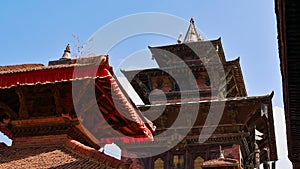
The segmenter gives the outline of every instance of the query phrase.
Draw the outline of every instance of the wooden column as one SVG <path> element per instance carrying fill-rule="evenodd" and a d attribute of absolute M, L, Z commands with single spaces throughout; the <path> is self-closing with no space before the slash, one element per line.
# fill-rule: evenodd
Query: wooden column
<path fill-rule="evenodd" d="M 51 88 L 52 93 L 54 98 L 56 113 L 60 115 L 61 114 L 63 114 L 63 108 L 61 104 L 62 104 L 60 92 L 57 86 L 53 86 L 55 87 Z"/>
<path fill-rule="evenodd" d="M 27 118 L 29 117 L 29 113 L 27 104 L 27 100 L 25 96 L 24 92 L 26 92 L 27 88 L 25 88 L 17 87 L 15 90 L 19 98 L 20 107 L 19 108 L 19 114 L 20 118 L 28 119 Z"/>

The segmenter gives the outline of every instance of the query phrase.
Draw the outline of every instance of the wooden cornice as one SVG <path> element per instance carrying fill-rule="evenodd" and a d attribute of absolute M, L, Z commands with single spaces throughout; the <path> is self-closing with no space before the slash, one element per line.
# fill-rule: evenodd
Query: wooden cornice
<path fill-rule="evenodd" d="M 16 120 L 12 120 L 11 123 L 14 126 L 30 126 L 37 125 L 50 124 L 54 124 L 65 123 L 65 119 L 62 117 L 43 117 L 45 118 L 33 119 Z"/>
<path fill-rule="evenodd" d="M 214 134 L 207 137 L 205 136 L 200 136 L 202 137 L 196 136 L 187 136 L 183 138 L 178 137 L 174 137 L 175 140 L 172 140 L 176 143 L 176 138 L 180 140 L 177 141 L 183 140 L 180 142 L 184 142 L 187 146 L 192 146 L 190 147 L 197 146 L 195 147 L 201 146 L 214 145 L 218 144 L 235 143 L 240 143 L 241 140 L 245 133 L 228 133 L 224 134 Z M 126 148 L 131 149 L 151 148 L 159 148 L 162 146 L 168 146 L 168 142 L 173 141 L 171 140 L 169 139 L 172 137 L 163 136 L 159 136 L 161 137 L 155 137 L 155 140 L 151 142 L 131 143 L 126 143 Z M 199 140 L 205 141 L 200 143 Z M 121 145 L 125 143 L 119 143 Z"/>

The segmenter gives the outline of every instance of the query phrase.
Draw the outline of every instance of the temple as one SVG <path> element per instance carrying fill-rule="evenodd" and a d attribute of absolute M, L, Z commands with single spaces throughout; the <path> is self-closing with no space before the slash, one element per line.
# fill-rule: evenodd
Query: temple
<path fill-rule="evenodd" d="M 273 92 L 269 94 L 260 96 L 248 96 L 246 90 L 238 58 L 231 61 L 226 60 L 220 38 L 215 40 L 205 40 L 198 34 L 192 18 L 183 42 L 180 35 L 176 44 L 156 47 L 149 47 L 153 58 L 160 67 L 143 70 L 121 70 L 145 104 L 137 106 L 147 118 L 152 119 L 157 128 L 154 134 L 154 142 L 149 142 L 145 144 L 132 143 L 132 146 L 126 146 L 132 151 L 138 151 L 140 145 L 145 152 L 153 152 L 168 146 L 173 140 L 176 144 L 167 151 L 150 157 L 141 158 L 146 169 L 200 169 L 204 168 L 249 169 L 257 168 L 263 163 L 266 168 L 271 166 L 271 161 L 277 161 L 277 156 L 272 107 Z M 209 128 L 214 128 L 206 121 L 213 121 L 219 114 L 220 118 L 214 129 L 204 133 Z M 209 112 L 213 109 L 224 105 L 223 113 L 217 112 Z M 181 121 L 177 121 L 181 116 L 185 117 Z M 162 111 L 161 115 L 157 115 L 158 111 Z M 185 135 L 184 130 L 188 130 Z M 209 113 L 217 113 L 212 115 Z"/>
<path fill-rule="evenodd" d="M 277 160 L 277 153 L 274 128 L 272 105 L 273 92 L 269 94 L 260 96 L 248 96 L 238 58 L 230 61 L 226 60 L 222 45 L 221 39 L 211 40 L 206 40 L 197 32 L 193 17 L 183 41 L 180 35 L 176 44 L 166 46 L 148 47 L 157 63 L 159 68 L 140 70 L 121 70 L 144 103 L 143 105 L 135 105 L 115 77 L 107 55 L 72 59 L 69 44 L 65 49 L 61 59 L 50 61 L 48 67 L 41 64 L 29 64 L 6 66 L 0 66 L 0 131 L 13 140 L 11 147 L 0 143 L 0 168 L 25 168 L 68 168 L 171 169 L 249 169 L 258 168 L 262 163 L 266 169 L 270 166 L 271 162 Z M 106 144 L 115 143 L 122 149 L 122 159 L 117 159 L 109 156 L 98 150 Z"/>
<path fill-rule="evenodd" d="M 0 168 L 10 168 L 12 165 L 15 168 L 123 168 L 135 168 L 132 159 L 130 164 L 126 159 L 117 159 L 109 156 L 97 150 L 106 144 L 111 143 L 118 139 L 122 142 L 127 142 L 130 137 L 130 142 L 141 141 L 153 141 L 153 136 L 154 126 L 146 121 L 144 117 L 131 101 L 113 76 L 113 71 L 108 62 L 108 56 L 106 55 L 77 59 L 70 59 L 70 49 L 68 45 L 61 59 L 49 62 L 49 66 L 45 66 L 41 64 L 26 64 L 0 67 L 0 92 L 2 97 L 0 99 L 0 131 L 12 139 L 12 146 L 7 146 L 1 142 L 0 149 Z"/>

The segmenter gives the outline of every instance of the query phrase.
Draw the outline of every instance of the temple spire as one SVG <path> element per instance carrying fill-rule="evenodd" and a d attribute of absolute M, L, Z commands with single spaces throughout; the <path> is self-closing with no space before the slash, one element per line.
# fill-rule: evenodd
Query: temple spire
<path fill-rule="evenodd" d="M 71 53 L 70 49 L 70 45 L 69 44 L 66 46 L 66 50 L 65 48 L 64 53 L 62 57 L 60 58 L 63 59 L 71 59 L 71 54 L 69 53 Z"/>
<path fill-rule="evenodd" d="M 177 43 L 179 44 L 183 41 L 181 41 L 182 33 L 180 33 L 178 37 Z"/>
<path fill-rule="evenodd" d="M 190 42 L 202 41 L 203 39 L 197 31 L 194 23 L 194 19 L 193 16 L 190 20 L 190 24 L 185 37 L 183 42 L 185 43 Z"/>
<path fill-rule="evenodd" d="M 223 150 L 222 149 L 221 144 L 219 147 L 219 158 L 224 158 Z"/>

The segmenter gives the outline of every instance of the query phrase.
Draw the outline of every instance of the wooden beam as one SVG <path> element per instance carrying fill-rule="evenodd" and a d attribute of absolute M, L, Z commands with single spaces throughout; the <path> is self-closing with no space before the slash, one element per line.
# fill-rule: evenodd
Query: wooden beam
<path fill-rule="evenodd" d="M 221 80 L 225 80 L 226 78 L 230 73 L 231 71 L 232 73 L 232 68 L 230 68 L 226 71 L 225 76 L 222 77 Z"/>
<path fill-rule="evenodd" d="M 233 78 L 237 92 L 237 95 L 234 97 L 240 96 L 241 95 L 241 91 L 239 89 L 238 84 L 238 80 L 237 82 L 236 78 L 237 74 L 236 76 L 235 71 L 232 71 L 233 77 Z"/>
<path fill-rule="evenodd" d="M 124 122 L 120 122 L 120 123 L 115 124 L 111 124 L 105 123 L 107 124 L 96 125 L 93 129 L 93 131 L 97 132 L 100 131 L 104 131 L 105 129 L 112 128 L 115 130 L 119 130 L 124 127 L 128 127 L 128 124 Z"/>
<path fill-rule="evenodd" d="M 245 123 L 249 123 L 248 122 L 253 116 L 256 112 L 258 108 L 260 108 L 261 105 L 260 104 L 256 104 L 256 105 L 252 107 L 252 109 L 248 114 L 247 119 L 246 117 Z M 250 125 L 249 127 L 251 127 Z"/>
<path fill-rule="evenodd" d="M 30 123 L 30 126 L 39 125 L 43 126 L 41 125 L 54 124 L 65 124 L 65 121 L 63 117 L 47 117 L 39 119 L 34 119 L 18 120 L 13 120 L 12 119 L 11 124 L 16 127 L 28 126 Z"/>
<path fill-rule="evenodd" d="M 85 104 L 82 108 L 81 110 L 80 108 L 80 112 L 77 113 L 82 114 L 84 113 L 90 109 L 94 106 L 97 106 L 98 107 L 97 101 L 93 99 L 90 99 L 87 104 Z"/>
<path fill-rule="evenodd" d="M 244 132 L 242 132 L 242 143 L 244 146 L 247 156 L 251 153 L 250 150 L 249 146 L 246 140 L 246 137 Z"/>
<path fill-rule="evenodd" d="M 114 101 L 113 102 L 112 96 L 110 96 L 106 90 L 101 87 L 99 83 L 95 83 L 96 86 L 99 91 L 102 92 L 103 96 L 105 96 L 106 100 L 110 103 L 111 106 L 116 107 Z M 125 117 L 123 117 L 120 113 L 120 116 L 118 116 L 124 120 L 124 121 L 128 121 L 129 120 Z M 117 101 L 120 101 L 120 104 L 124 104 L 117 98 L 115 99 L 113 100 Z M 120 110 L 120 107 L 119 108 Z"/>
<path fill-rule="evenodd" d="M 233 77 L 232 72 L 232 68 L 230 68 L 226 71 L 225 76 L 221 77 L 220 83 L 221 81 L 221 83 L 219 87 L 219 92 L 220 92 L 223 94 L 221 95 L 226 97 L 226 95 L 224 95 L 223 90 L 231 80 Z"/>
<path fill-rule="evenodd" d="M 102 87 L 99 83 L 98 84 L 96 79 L 95 84 L 96 86 L 99 91 L 102 92 L 103 96 L 105 96 L 107 101 L 109 102 L 112 107 L 116 107 L 116 111 L 112 112 L 116 115 L 114 116 L 112 116 L 111 119 L 114 119 L 116 122 L 117 120 L 115 116 L 117 116 L 127 123 L 130 124 L 131 122 L 132 121 L 128 119 L 119 112 L 124 110 L 121 109 L 125 109 L 124 112 L 130 113 L 128 112 L 131 111 L 125 108 L 124 104 L 126 104 L 123 101 L 118 98 L 115 99 L 113 100 L 113 96 L 117 97 L 118 93 L 109 93 L 104 89 Z M 117 81 L 115 79 L 114 82 L 111 83 L 112 87 L 114 85 L 118 85 Z M 115 101 L 114 100 L 120 104 L 118 105 L 122 105 L 118 107 L 114 102 Z M 115 92 L 110 89 L 109 91 Z M 121 93 L 118 94 L 122 94 L 122 92 L 123 91 L 120 91 Z M 127 99 L 126 102 L 128 102 L 129 103 Z M 131 108 L 135 109 L 134 107 Z M 120 90 L 122 89 L 117 89 Z M 112 113 L 111 111 L 110 113 Z"/>
<path fill-rule="evenodd" d="M 93 143 L 94 144 L 100 145 L 99 144 L 100 142 L 99 141 L 89 130 L 82 125 L 80 124 L 76 125 L 75 124 L 75 128 L 79 129 L 81 132 L 82 134 L 83 132 L 85 136 L 86 135 Z M 101 146 L 103 146 L 102 144 Z"/>
<path fill-rule="evenodd" d="M 209 127 L 213 128 L 218 127 L 218 128 L 222 127 L 229 128 L 241 128 L 246 125 L 243 123 L 230 124 L 232 123 L 228 124 L 224 124 L 210 125 Z M 171 130 L 169 129 L 178 130 L 183 129 L 181 130 L 190 129 L 197 129 L 198 132 L 200 129 L 203 130 L 201 129 L 205 127 L 202 125 L 194 125 L 192 128 L 188 127 L 176 127 L 160 128 L 156 129 L 157 131 L 162 130 L 167 130 L 165 129 Z M 236 132 L 236 130 L 233 131 Z M 204 126 L 207 127 L 209 126 Z"/>
<path fill-rule="evenodd" d="M 104 95 L 112 106 L 114 105 L 114 103 L 111 97 L 111 95 L 110 97 L 106 90 L 101 87 L 103 86 L 99 86 L 101 85 L 95 81 L 95 85 L 100 92 Z"/>
<path fill-rule="evenodd" d="M 93 79 L 83 79 L 85 80 L 76 81 L 71 84 L 73 85 L 77 85 L 80 84 L 80 86 L 77 86 L 78 89 L 81 89 L 77 91 L 79 92 L 78 93 L 76 93 L 76 95 L 75 99 L 72 100 L 75 100 L 74 103 L 75 106 L 84 95 L 86 93 L 86 89 L 89 84 L 90 84 L 92 80 L 95 80 Z M 74 86 L 73 86 L 73 89 L 76 88 L 76 86 Z M 75 91 L 71 91 L 73 92 Z M 82 82 L 83 81 L 85 82 Z M 77 83 L 79 84 L 76 84 Z"/>
<path fill-rule="evenodd" d="M 237 84 L 236 86 L 236 84 L 228 90 L 226 91 L 225 96 L 226 97 L 235 89 L 236 89 Z"/>

